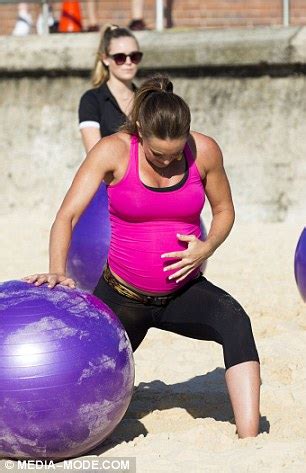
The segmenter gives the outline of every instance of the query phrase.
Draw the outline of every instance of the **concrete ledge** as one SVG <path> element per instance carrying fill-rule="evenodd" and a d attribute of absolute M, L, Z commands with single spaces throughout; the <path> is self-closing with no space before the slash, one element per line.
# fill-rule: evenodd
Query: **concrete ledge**
<path fill-rule="evenodd" d="M 163 67 L 173 78 L 176 93 L 182 96 L 190 106 L 192 117 L 192 128 L 215 138 L 223 150 L 226 167 L 231 183 L 237 214 L 241 220 L 258 222 L 297 221 L 305 216 L 306 162 L 306 144 L 304 126 L 304 98 L 306 94 L 306 28 L 263 28 L 248 30 L 225 30 L 146 32 L 137 34 L 145 54 L 142 76 Z M 78 127 L 77 112 L 80 96 L 91 87 L 88 74 L 93 65 L 99 34 L 81 34 L 76 35 L 51 35 L 45 38 L 34 36 L 24 38 L 0 37 L 0 95 L 1 99 L 0 118 L 0 140 L 2 147 L 0 183 L 3 204 L 0 213 L 9 214 L 14 208 L 23 208 L 25 212 L 42 210 L 47 214 L 54 216 L 77 168 L 85 157 Z M 224 67 L 225 77 L 221 74 Z"/>
<path fill-rule="evenodd" d="M 161 68 L 180 68 L 214 66 L 241 66 L 267 64 L 274 65 L 306 63 L 306 27 L 287 28 L 279 27 L 250 29 L 173 31 L 158 32 L 154 31 L 136 33 L 145 55 L 142 65 L 142 69 Z M 34 35 L 25 38 L 15 37 L 0 37 L 0 73 L 7 73 L 27 71 L 88 71 L 92 69 L 100 34 L 83 34 L 54 34 L 44 37 Z"/>
<path fill-rule="evenodd" d="M 306 27 L 302 27 L 298 32 L 292 39 L 291 44 L 291 57 L 293 61 L 300 63 L 305 63 L 306 61 Z"/>

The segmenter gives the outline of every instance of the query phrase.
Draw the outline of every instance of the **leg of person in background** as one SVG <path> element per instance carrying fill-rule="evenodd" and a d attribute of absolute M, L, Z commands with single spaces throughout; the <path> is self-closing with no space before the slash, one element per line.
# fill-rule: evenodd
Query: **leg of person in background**
<path fill-rule="evenodd" d="M 166 21 L 166 28 L 173 28 L 172 9 L 174 1 L 175 0 L 165 0 L 165 4 L 164 13 Z"/>
<path fill-rule="evenodd" d="M 58 21 L 54 18 L 52 5 L 49 3 L 44 5 L 48 10 L 47 19 L 47 29 L 49 33 L 53 33 L 57 32 L 58 28 Z M 36 28 L 37 34 L 41 35 L 46 33 L 45 28 L 44 21 L 45 21 L 43 12 L 42 10 L 37 19 L 36 26 Z M 44 8 L 43 6 L 42 9 Z"/>
<path fill-rule="evenodd" d="M 18 16 L 16 20 L 16 23 L 12 32 L 12 35 L 17 36 L 23 36 L 27 35 L 31 33 L 32 23 L 32 19 L 31 15 L 28 10 L 28 5 L 25 3 L 19 3 L 18 6 Z"/>
<path fill-rule="evenodd" d="M 86 0 L 87 11 L 88 21 L 88 26 L 87 31 L 90 32 L 94 32 L 99 31 L 100 28 L 99 28 L 98 24 L 96 8 L 96 1 L 94 0 Z"/>
<path fill-rule="evenodd" d="M 144 14 L 144 0 L 132 0 L 131 11 L 132 9 L 132 19 L 129 24 L 128 27 L 130 30 L 137 31 L 143 30 L 147 29 L 143 18 Z"/>

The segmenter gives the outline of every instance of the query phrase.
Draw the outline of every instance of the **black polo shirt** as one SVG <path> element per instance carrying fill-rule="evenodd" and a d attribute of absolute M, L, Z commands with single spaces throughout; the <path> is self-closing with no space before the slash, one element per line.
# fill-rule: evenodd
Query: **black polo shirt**
<path fill-rule="evenodd" d="M 79 119 L 80 129 L 88 127 L 95 127 L 100 129 L 101 135 L 102 137 L 110 135 L 116 132 L 119 128 L 126 120 L 126 116 L 120 108 L 115 98 L 112 94 L 106 83 L 103 83 L 99 88 L 91 89 L 84 93 L 80 100 L 79 109 Z M 137 87 L 133 85 L 135 91 Z"/>

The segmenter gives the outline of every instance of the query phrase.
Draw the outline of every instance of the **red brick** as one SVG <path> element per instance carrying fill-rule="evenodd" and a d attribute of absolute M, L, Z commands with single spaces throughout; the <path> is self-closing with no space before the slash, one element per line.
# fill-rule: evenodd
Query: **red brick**
<path fill-rule="evenodd" d="M 282 25 L 282 0 L 254 0 L 250 1 L 244 0 L 196 0 L 175 0 L 172 13 L 174 26 L 207 27 L 248 27 L 264 25 Z M 115 22 L 125 27 L 130 20 L 131 10 L 130 0 L 97 0 L 97 7 L 99 25 L 111 22 Z M 17 5 L 0 5 L 0 34 L 10 34 L 14 26 L 17 13 Z M 306 21 L 306 0 L 292 0 L 290 9 L 291 25 L 303 25 Z M 154 27 L 155 21 L 155 0 L 144 0 L 145 6 L 145 20 L 149 26 Z M 82 2 L 83 27 L 88 26 L 86 3 Z M 31 4 L 31 12 L 35 23 L 39 11 L 38 4 Z M 54 16 L 59 17 L 61 7 L 60 3 L 54 3 Z"/>

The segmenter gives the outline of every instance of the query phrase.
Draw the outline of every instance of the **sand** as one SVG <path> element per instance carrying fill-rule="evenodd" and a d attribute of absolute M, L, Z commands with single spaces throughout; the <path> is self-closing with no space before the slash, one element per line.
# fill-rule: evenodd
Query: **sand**
<path fill-rule="evenodd" d="M 104 444 L 86 457 L 103 456 L 134 456 L 137 461 L 137 473 L 178 472 L 295 472 L 306 472 L 306 307 L 299 295 L 294 280 L 293 261 L 296 244 L 303 227 L 303 221 L 295 224 L 283 223 L 247 224 L 238 222 L 227 240 L 210 260 L 205 276 L 235 296 L 249 313 L 261 361 L 261 433 L 257 438 L 238 439 L 225 383 L 222 347 L 212 342 L 197 341 L 152 329 L 135 355 L 137 389 L 124 419 Z M 17 212 L 0 217 L 2 231 L 0 235 L 1 261 L 0 280 L 14 279 L 23 275 L 47 269 L 48 230 L 52 220 L 41 214 L 26 215 Z"/>

